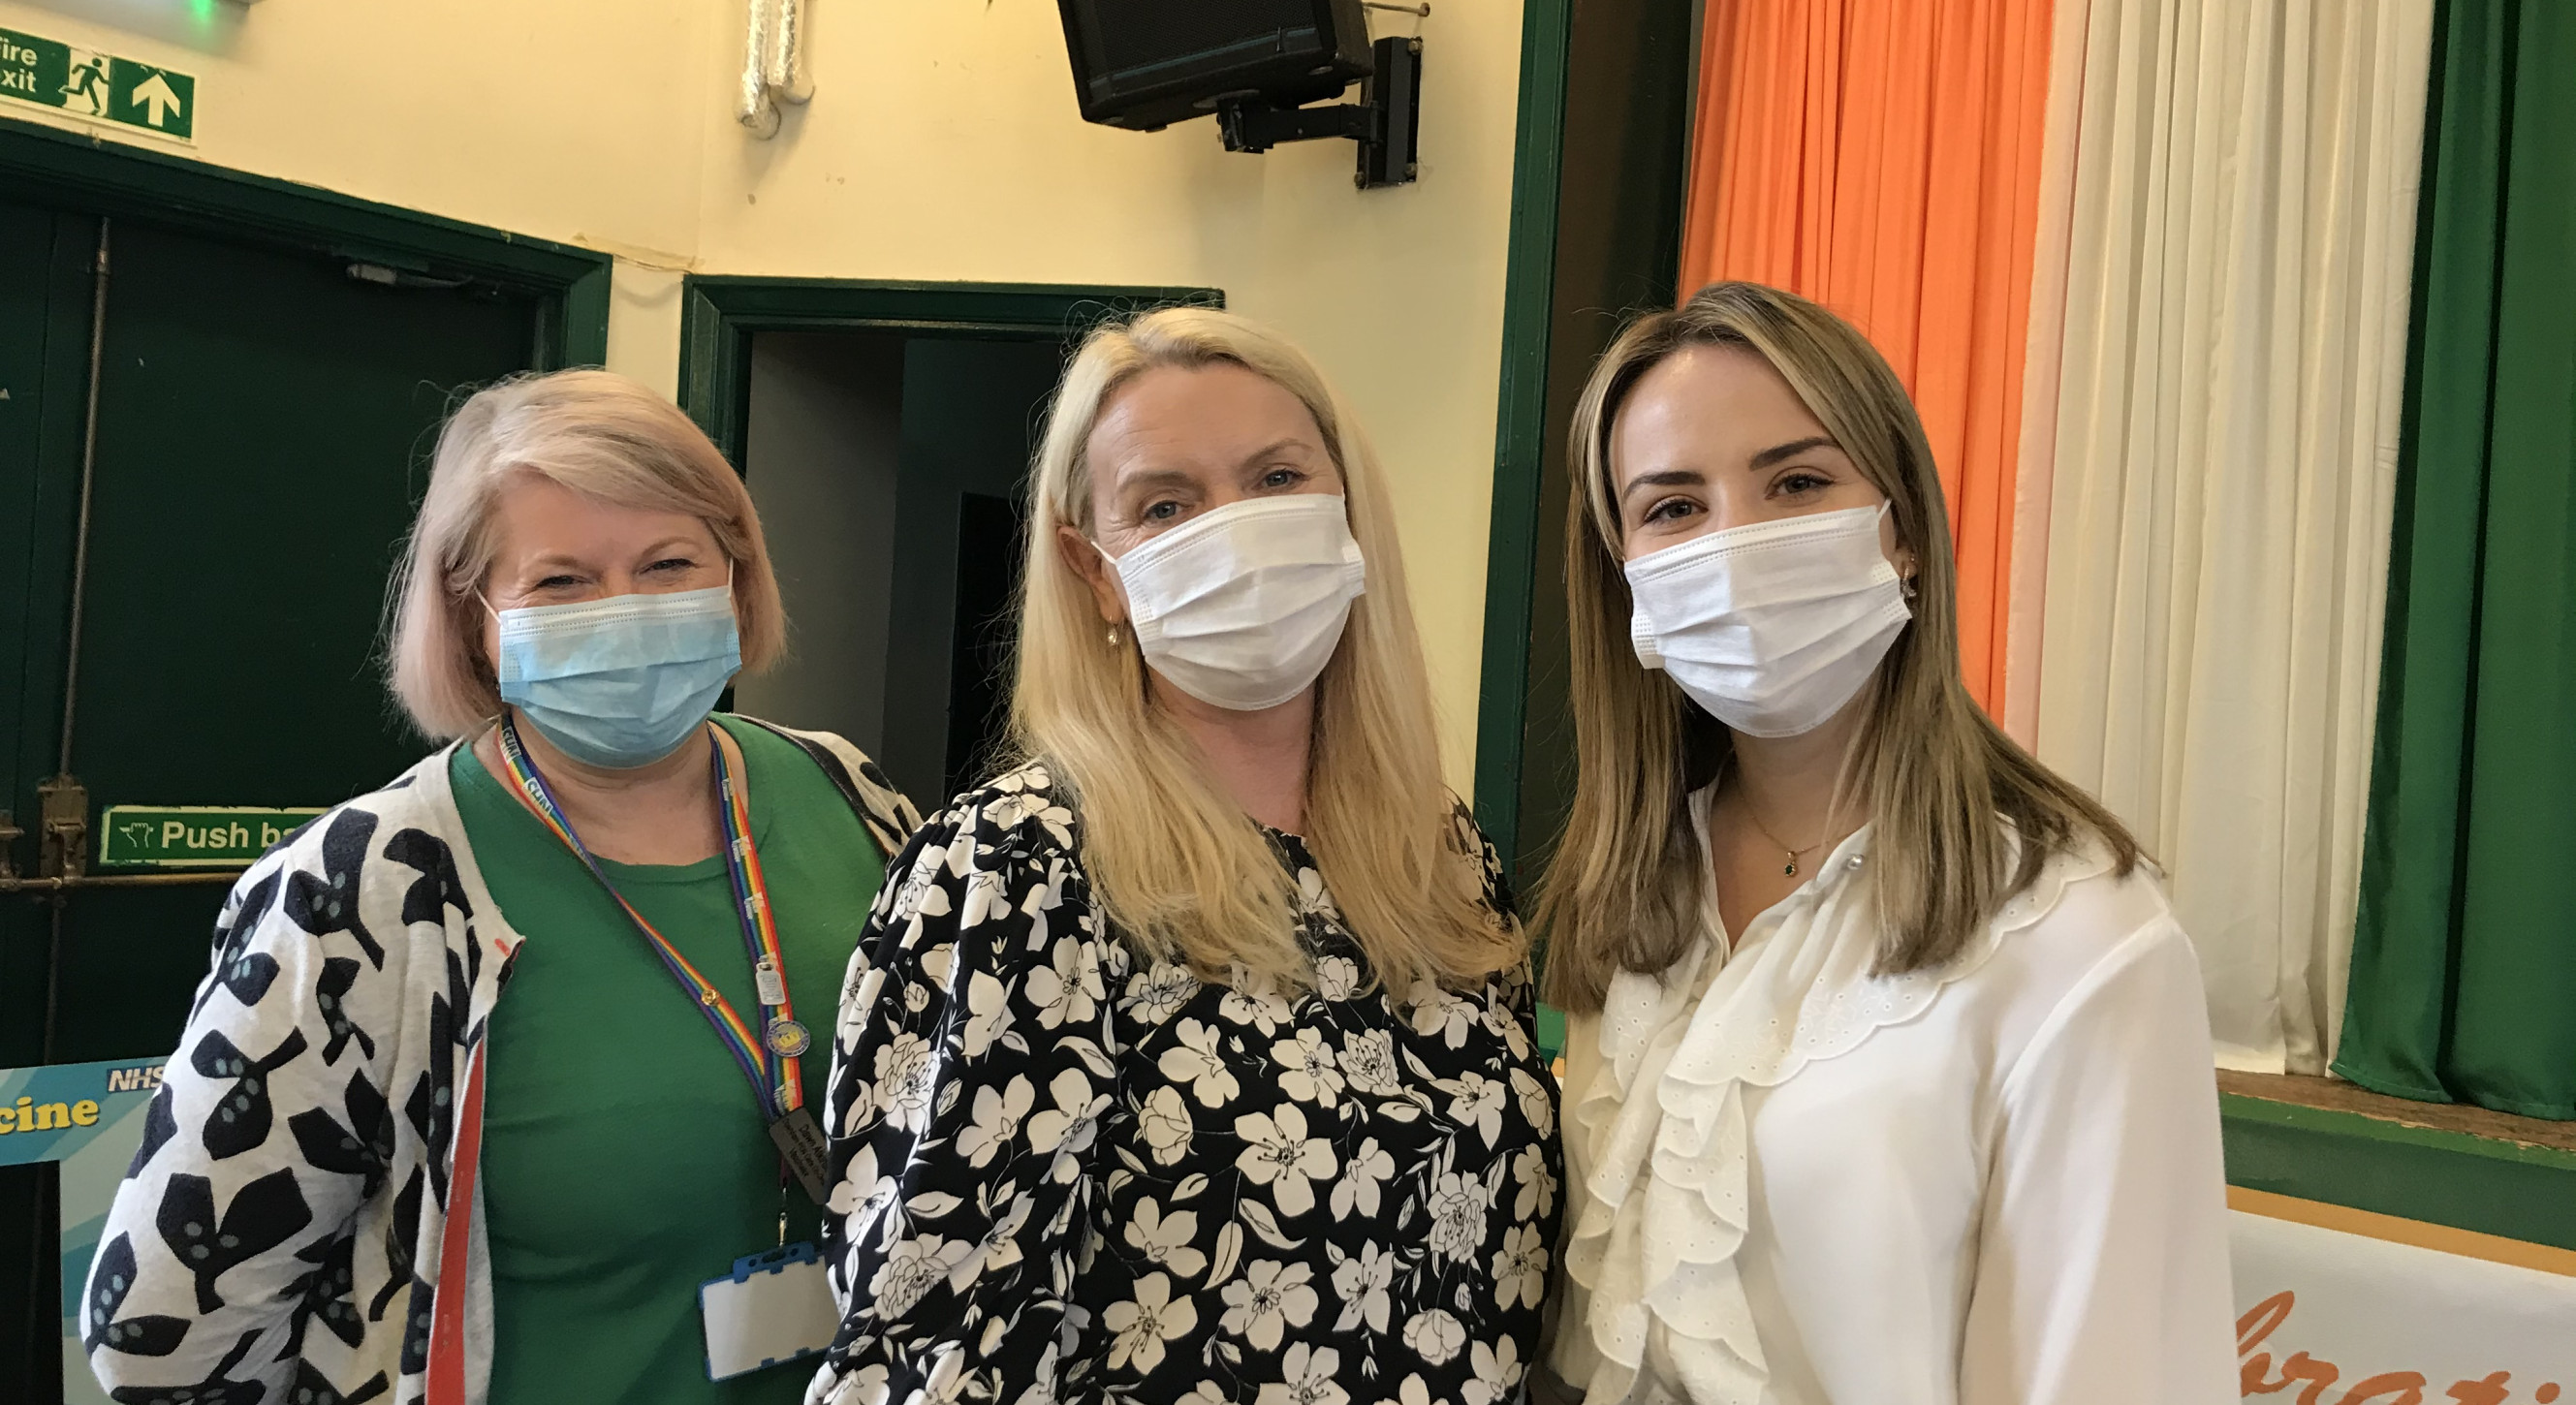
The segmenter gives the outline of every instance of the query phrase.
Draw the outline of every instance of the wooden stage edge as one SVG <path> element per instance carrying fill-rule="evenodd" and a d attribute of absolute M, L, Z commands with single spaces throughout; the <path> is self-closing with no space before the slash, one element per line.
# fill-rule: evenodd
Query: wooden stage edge
<path fill-rule="evenodd" d="M 2575 1278 L 2576 1251 L 2242 1187 L 2229 1186 L 2226 1194 L 2229 1208 L 2242 1212 Z"/>
<path fill-rule="evenodd" d="M 2566 1152 L 2576 1152 L 2576 1122 L 2560 1122 L 2508 1114 L 2470 1105 L 2422 1102 L 2378 1094 L 2339 1079 L 2304 1075 L 2247 1073 L 2221 1069 L 2216 1073 L 2221 1093 L 2316 1109 L 2354 1114 L 2411 1127 L 2448 1132 Z"/>

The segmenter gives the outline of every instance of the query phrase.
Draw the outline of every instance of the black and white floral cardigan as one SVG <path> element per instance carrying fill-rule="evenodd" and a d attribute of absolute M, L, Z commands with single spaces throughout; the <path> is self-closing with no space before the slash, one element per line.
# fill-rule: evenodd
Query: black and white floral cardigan
<path fill-rule="evenodd" d="M 823 1246 L 845 1321 L 807 1397 L 809 1405 L 909 1405 L 933 1401 L 1084 1405 L 1508 1405 L 1535 1356 L 1558 1210 L 1557 1088 L 1532 1037 L 1533 999 L 1525 969 L 1506 971 L 1463 990 L 1379 988 L 1300 840 L 1271 835 L 1298 888 L 1301 938 L 1316 962 L 1315 989 L 1294 997 L 1197 981 L 1185 967 L 1139 959 L 1094 911 L 1073 808 L 1035 765 L 965 796 L 922 828 L 897 863 L 850 966 L 827 1105 L 836 1185 Z M 1478 862 L 1497 921 L 1510 912 L 1492 852 L 1462 809 L 1455 816 L 1460 862 Z"/>
<path fill-rule="evenodd" d="M 327 1405 L 375 1400 L 481 1405 L 489 1385 L 492 1298 L 478 1187 L 484 1033 L 522 938 L 504 922 L 475 862 L 449 782 L 450 746 L 386 786 L 322 815 L 268 853 L 237 883 L 218 920 L 213 962 L 148 1115 L 143 1140 L 104 1227 L 82 1307 L 90 1366 L 115 1399 L 133 1405 Z M 898 852 L 919 817 L 865 756 L 837 737 L 773 729 L 803 747 L 836 782 L 886 854 Z M 479 1213 L 449 1215 L 461 1200 Z"/>

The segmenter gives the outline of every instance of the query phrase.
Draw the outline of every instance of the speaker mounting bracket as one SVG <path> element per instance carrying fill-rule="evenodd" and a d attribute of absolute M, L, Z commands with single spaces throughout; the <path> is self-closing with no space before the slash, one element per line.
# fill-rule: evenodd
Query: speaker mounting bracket
<path fill-rule="evenodd" d="M 1359 144 L 1355 184 L 1364 189 L 1409 184 L 1417 178 L 1421 48 L 1420 38 L 1384 38 L 1372 44 L 1373 73 L 1363 81 L 1361 103 L 1292 107 L 1275 107 L 1251 94 L 1216 99 L 1216 113 L 1227 151 L 1259 153 L 1286 142 L 1348 137 Z"/>

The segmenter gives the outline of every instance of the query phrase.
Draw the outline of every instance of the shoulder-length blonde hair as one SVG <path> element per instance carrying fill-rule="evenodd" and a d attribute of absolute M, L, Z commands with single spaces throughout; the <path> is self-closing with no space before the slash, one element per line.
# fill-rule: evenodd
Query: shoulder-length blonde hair
<path fill-rule="evenodd" d="M 670 402 L 627 377 L 593 369 L 513 377 L 475 393 L 453 412 L 439 434 L 425 498 L 387 594 L 389 678 L 394 695 L 422 734 L 442 743 L 477 731 L 503 709 L 496 678 L 485 651 L 481 591 L 498 547 L 491 514 L 501 488 L 515 474 L 535 475 L 615 506 L 692 515 L 704 521 L 730 563 L 744 669 L 757 673 L 784 652 L 785 614 L 753 502 L 742 480 L 694 422 Z"/>
<path fill-rule="evenodd" d="M 1869 712 L 1848 770 L 1872 817 L 1876 905 L 1885 933 L 1876 965 L 1887 974 L 1943 965 L 2002 904 L 2034 882 L 2046 857 L 2090 837 L 2105 845 L 2123 876 L 2141 856 L 2137 843 L 2108 811 L 2023 751 L 1994 726 L 1965 689 L 1958 650 L 1953 545 L 1935 465 L 1914 407 L 1892 369 L 1860 333 L 1815 303 L 1762 285 L 1729 281 L 1705 287 L 1679 308 L 1635 319 L 1600 359 L 1578 403 L 1571 432 L 1572 489 L 1566 563 L 1572 682 L 1579 774 L 1571 815 L 1543 890 L 1550 1000 L 1570 1010 L 1597 1009 L 1615 972 L 1663 972 L 1696 941 L 1710 860 L 1695 843 L 1688 794 L 1713 778 L 1731 736 L 1664 674 L 1643 669 L 1628 642 L 1632 610 L 1609 446 L 1625 396 L 1649 369 L 1688 346 L 1727 346 L 1759 356 L 1775 368 L 1862 474 L 1888 498 L 1899 539 L 1918 559 L 1916 610 L 1863 692 Z"/>
<path fill-rule="evenodd" d="M 1148 697 L 1145 667 L 1130 631 L 1111 644 L 1088 585 L 1062 553 L 1058 528 L 1094 535 L 1089 436 L 1110 398 L 1149 368 L 1238 364 L 1288 390 L 1308 408 L 1342 478 L 1350 528 L 1367 561 L 1369 582 L 1319 680 L 1304 833 L 1342 916 L 1386 987 L 1401 994 L 1420 978 L 1451 983 L 1481 977 L 1521 958 L 1520 933 L 1485 907 L 1475 867 L 1459 850 L 1453 800 L 1443 784 L 1426 668 L 1409 603 L 1390 496 L 1373 452 L 1346 408 L 1303 354 L 1273 332 L 1224 311 L 1174 307 L 1094 330 L 1071 361 L 1052 404 L 1036 469 L 1019 624 L 1012 735 L 1023 757 L 1046 765 L 1080 805 L 1085 863 L 1095 898 L 1112 924 L 1149 956 L 1183 959 L 1206 978 L 1311 982 L 1311 959 L 1299 944 L 1293 883 L 1261 830 L 1210 776 L 1193 741 Z"/>

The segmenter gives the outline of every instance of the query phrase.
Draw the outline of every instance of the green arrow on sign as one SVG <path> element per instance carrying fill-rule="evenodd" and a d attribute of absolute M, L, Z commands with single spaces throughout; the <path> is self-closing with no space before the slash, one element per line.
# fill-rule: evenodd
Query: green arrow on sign
<path fill-rule="evenodd" d="M 0 95 L 82 119 L 113 123 L 187 141 L 193 141 L 194 79 L 189 75 L 23 33 L 0 29 Z"/>
<path fill-rule="evenodd" d="M 110 78 L 111 98 L 108 116 L 119 123 L 140 126 L 184 140 L 193 136 L 194 80 L 186 75 L 117 58 L 113 60 Z"/>
<path fill-rule="evenodd" d="M 185 105 L 172 89 L 166 75 L 156 72 L 134 90 L 133 98 L 145 107 L 149 124 L 156 128 L 164 127 L 166 118 L 177 112 L 184 121 Z"/>

